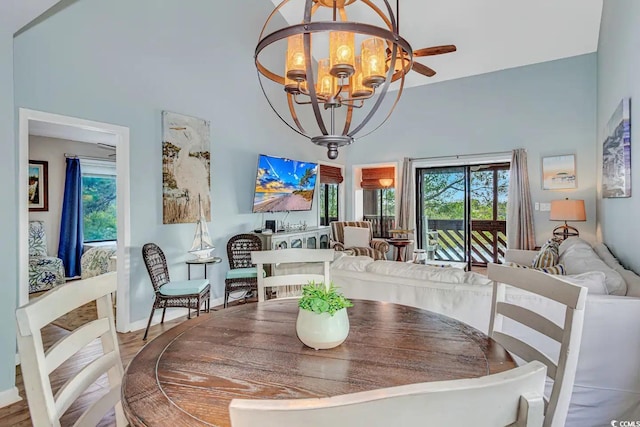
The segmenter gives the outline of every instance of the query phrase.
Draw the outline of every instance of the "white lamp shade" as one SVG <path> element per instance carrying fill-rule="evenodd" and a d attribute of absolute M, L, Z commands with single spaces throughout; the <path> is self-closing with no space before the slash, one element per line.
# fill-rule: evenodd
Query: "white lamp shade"
<path fill-rule="evenodd" d="M 555 200 L 551 202 L 550 220 L 555 221 L 586 221 L 586 215 L 584 203 L 584 200 L 572 200 L 567 199 L 563 200 Z"/>

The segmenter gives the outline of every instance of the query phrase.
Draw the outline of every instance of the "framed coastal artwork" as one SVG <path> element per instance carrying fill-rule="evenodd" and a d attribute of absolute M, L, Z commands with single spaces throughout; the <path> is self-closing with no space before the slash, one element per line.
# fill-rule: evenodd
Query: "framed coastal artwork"
<path fill-rule="evenodd" d="M 542 159 L 542 168 L 543 190 L 575 189 L 577 187 L 576 180 L 576 169 L 575 154 L 566 154 L 568 155 L 563 155 L 544 157 Z"/>
<path fill-rule="evenodd" d="M 43 161 L 29 160 L 28 183 L 29 211 L 48 211 L 48 161 Z"/>
<path fill-rule="evenodd" d="M 196 223 L 200 219 L 200 206 L 207 221 L 211 221 L 210 172 L 210 122 L 205 120 L 171 112 L 162 111 L 162 154 L 163 198 L 163 224 L 190 223 Z"/>
<path fill-rule="evenodd" d="M 631 149 L 630 126 L 630 98 L 624 98 L 618 105 L 604 129 L 603 144 L 603 161 L 602 194 L 603 198 L 622 198 L 631 197 Z"/>

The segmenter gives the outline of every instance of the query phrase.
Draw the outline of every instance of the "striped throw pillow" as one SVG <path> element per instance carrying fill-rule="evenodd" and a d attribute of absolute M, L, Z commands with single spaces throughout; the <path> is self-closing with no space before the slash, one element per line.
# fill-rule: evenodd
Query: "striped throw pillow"
<path fill-rule="evenodd" d="M 559 255 L 559 244 L 554 240 L 549 240 L 542 246 L 539 252 L 534 259 L 532 263 L 532 267 L 539 268 L 544 268 L 553 266 L 558 263 Z"/>
<path fill-rule="evenodd" d="M 528 269 L 532 269 L 544 272 L 545 273 L 556 275 L 566 275 L 566 270 L 563 264 L 557 264 L 553 266 L 547 267 L 531 267 L 524 265 L 519 264 L 512 262 L 506 262 L 505 265 L 513 267 Z"/>

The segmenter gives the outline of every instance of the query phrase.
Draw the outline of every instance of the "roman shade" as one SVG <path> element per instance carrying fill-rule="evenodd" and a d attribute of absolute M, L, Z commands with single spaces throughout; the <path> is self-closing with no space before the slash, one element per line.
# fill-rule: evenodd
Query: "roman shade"
<path fill-rule="evenodd" d="M 367 190 L 374 190 L 387 188 L 395 186 L 395 167 L 379 167 L 377 168 L 362 168 L 362 175 L 361 188 Z M 385 186 L 379 181 L 383 179 L 390 179 L 391 181 L 390 185 Z"/>
<path fill-rule="evenodd" d="M 320 164 L 320 184 L 338 184 L 342 183 L 344 179 L 341 172 L 341 169 L 337 167 L 325 165 Z"/>

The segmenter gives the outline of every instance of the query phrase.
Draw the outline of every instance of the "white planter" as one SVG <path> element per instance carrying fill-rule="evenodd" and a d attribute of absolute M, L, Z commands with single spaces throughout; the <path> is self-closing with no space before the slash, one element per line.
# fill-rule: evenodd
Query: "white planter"
<path fill-rule="evenodd" d="M 306 345 L 317 350 L 334 348 L 344 342 L 348 335 L 349 331 L 349 321 L 345 307 L 337 312 L 332 316 L 327 313 L 318 314 L 308 310 L 300 309 L 297 317 L 296 328 L 298 338 Z"/>

